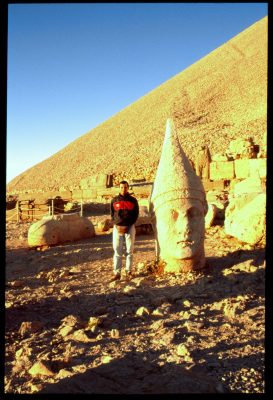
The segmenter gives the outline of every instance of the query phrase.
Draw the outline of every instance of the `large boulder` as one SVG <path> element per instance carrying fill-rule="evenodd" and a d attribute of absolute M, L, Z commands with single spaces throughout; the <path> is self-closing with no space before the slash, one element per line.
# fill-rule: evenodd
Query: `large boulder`
<path fill-rule="evenodd" d="M 34 223 L 29 227 L 28 236 L 28 245 L 31 247 L 43 246 L 48 245 L 53 245 L 69 241 L 74 241 L 86 238 L 90 238 L 95 236 L 95 230 L 91 221 L 85 217 L 81 217 L 77 214 L 68 215 L 64 214 L 63 215 L 47 216 L 43 218 L 39 221 Z"/>
<path fill-rule="evenodd" d="M 266 225 L 266 193 L 259 193 L 255 195 L 255 193 L 251 193 L 247 195 L 232 198 L 226 210 L 224 228 L 225 226 L 225 233 L 234 237 L 235 237 L 242 242 L 251 244 L 252 245 L 265 241 Z"/>

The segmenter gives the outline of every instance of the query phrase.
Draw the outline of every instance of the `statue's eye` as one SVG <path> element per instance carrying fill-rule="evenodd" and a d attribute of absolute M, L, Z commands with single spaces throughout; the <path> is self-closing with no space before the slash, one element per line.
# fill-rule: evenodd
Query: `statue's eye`
<path fill-rule="evenodd" d="M 171 210 L 171 215 L 174 220 L 177 220 L 178 216 L 178 212 L 175 210 Z"/>
<path fill-rule="evenodd" d="M 191 218 L 200 217 L 202 213 L 201 212 L 198 208 L 194 207 L 191 207 L 188 211 L 188 216 Z"/>

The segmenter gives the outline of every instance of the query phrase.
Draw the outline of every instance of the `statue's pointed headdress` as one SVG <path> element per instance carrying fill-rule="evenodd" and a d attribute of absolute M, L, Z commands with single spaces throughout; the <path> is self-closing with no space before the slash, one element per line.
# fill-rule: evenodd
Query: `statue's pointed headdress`
<path fill-rule="evenodd" d="M 200 178 L 196 174 L 192 167 L 179 142 L 175 126 L 173 120 L 169 118 L 166 124 L 166 132 L 163 144 L 161 156 L 156 174 L 151 197 L 151 203 L 154 211 L 161 205 L 170 200 L 181 199 L 194 199 L 200 201 L 204 207 L 205 213 L 207 206 L 204 188 Z"/>

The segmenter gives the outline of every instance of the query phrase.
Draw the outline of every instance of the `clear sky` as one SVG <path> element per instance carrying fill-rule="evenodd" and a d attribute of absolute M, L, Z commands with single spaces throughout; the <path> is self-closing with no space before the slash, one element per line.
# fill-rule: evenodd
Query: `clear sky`
<path fill-rule="evenodd" d="M 268 3 L 128 3 L 102 4 L 98 3 L 80 4 L 8 4 L 8 26 L 7 137 L 7 183 L 13 178 L 36 164 L 48 158 L 67 145 L 185 69 L 268 14 Z"/>

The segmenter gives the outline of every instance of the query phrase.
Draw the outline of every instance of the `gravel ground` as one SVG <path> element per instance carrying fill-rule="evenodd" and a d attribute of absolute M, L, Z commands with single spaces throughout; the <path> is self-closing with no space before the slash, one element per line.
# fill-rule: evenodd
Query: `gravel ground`
<path fill-rule="evenodd" d="M 265 249 L 242 244 L 233 238 L 226 236 L 222 226 L 213 226 L 206 231 L 205 246 L 207 265 L 203 272 L 174 275 L 157 273 L 154 261 L 154 235 L 140 235 L 136 237 L 134 278 L 129 283 L 123 279 L 119 282 L 109 283 L 112 273 L 112 258 L 111 231 L 97 234 L 95 238 L 59 245 L 38 251 L 27 249 L 27 231 L 30 223 L 9 222 L 6 227 L 6 322 L 5 393 L 12 393 L 238 393 L 264 393 L 264 320 L 265 316 L 264 297 Z M 96 223 L 104 216 L 90 218 Z"/>

